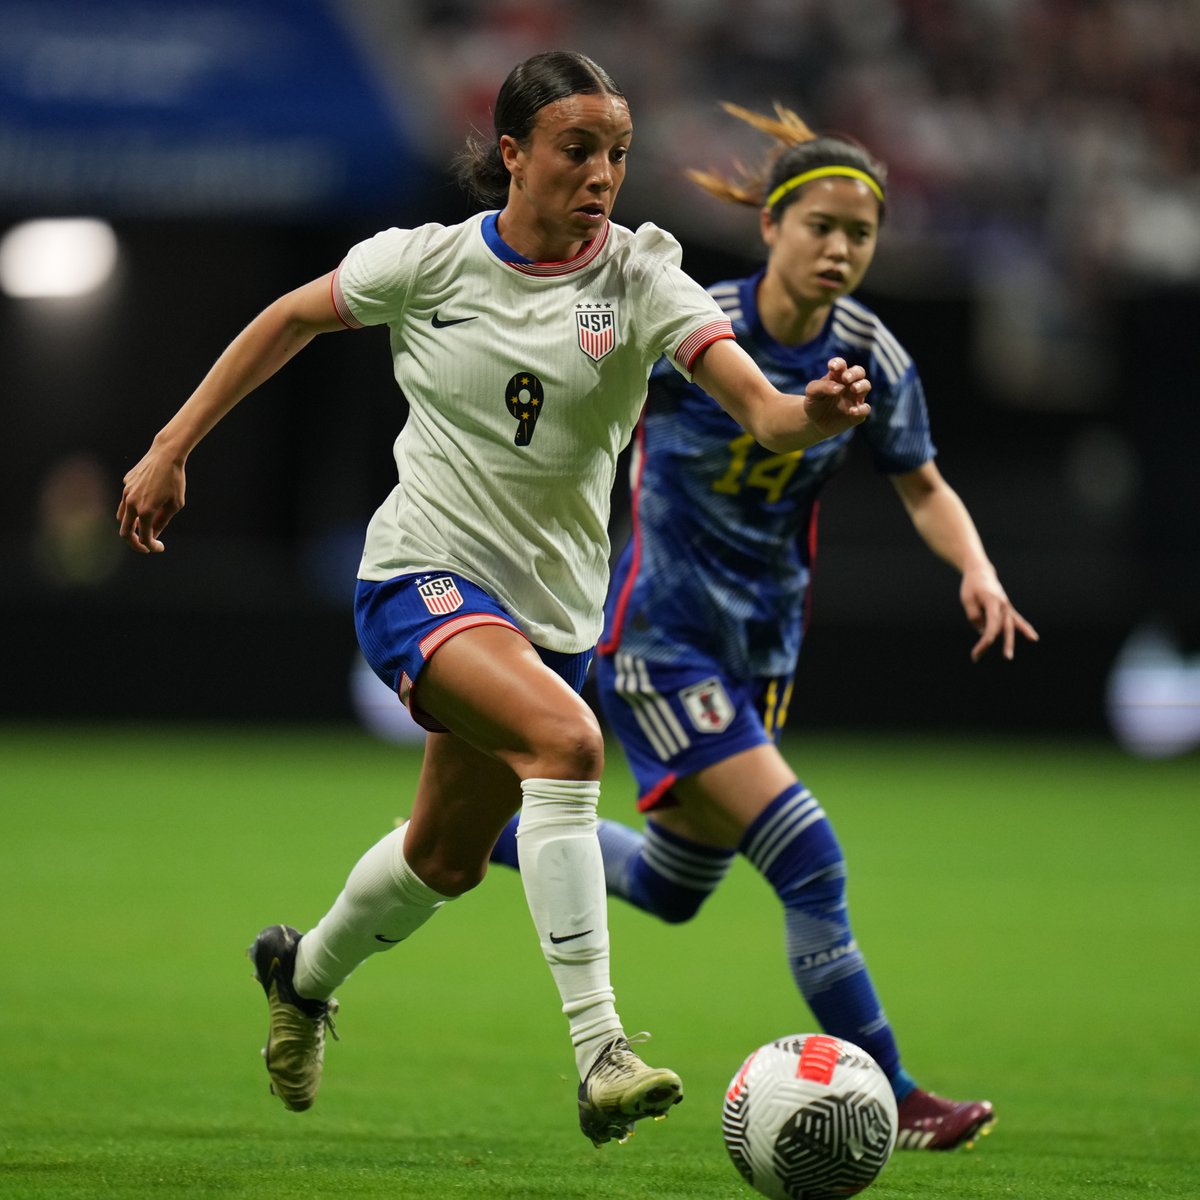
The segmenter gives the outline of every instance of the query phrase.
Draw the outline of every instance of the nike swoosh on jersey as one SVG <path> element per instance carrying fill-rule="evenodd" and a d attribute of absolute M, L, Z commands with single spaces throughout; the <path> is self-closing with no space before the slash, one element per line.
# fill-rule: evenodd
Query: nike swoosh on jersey
<path fill-rule="evenodd" d="M 575 940 L 593 932 L 592 928 L 583 931 L 566 935 L 558 936 L 551 932 L 549 935 L 550 941 L 555 944 L 561 944 L 568 941 Z"/>
<path fill-rule="evenodd" d="M 477 319 L 477 315 L 460 318 L 446 319 L 442 319 L 439 314 L 435 313 L 431 320 L 431 324 L 433 328 L 445 328 Z"/>
<path fill-rule="evenodd" d="M 374 938 L 384 944 L 397 944 L 404 939 L 391 939 L 377 933 Z"/>

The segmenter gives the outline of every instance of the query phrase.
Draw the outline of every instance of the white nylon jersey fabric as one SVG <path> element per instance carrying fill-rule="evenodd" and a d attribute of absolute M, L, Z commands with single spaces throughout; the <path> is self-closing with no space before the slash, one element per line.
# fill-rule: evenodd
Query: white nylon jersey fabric
<path fill-rule="evenodd" d="M 650 367 L 665 352 L 685 376 L 702 348 L 733 331 L 712 297 L 681 270 L 681 248 L 672 236 L 648 223 L 635 232 L 611 222 L 580 257 L 565 264 L 509 264 L 488 246 L 480 213 L 458 225 L 385 230 L 353 247 L 336 272 L 332 295 L 342 319 L 352 326 L 388 324 L 395 377 L 411 409 L 394 447 L 399 482 L 370 521 L 358 577 L 378 581 L 406 573 L 441 569 L 463 575 L 496 596 L 531 641 L 550 650 L 574 654 L 593 647 L 599 634 L 609 563 L 608 517 L 617 459 L 641 413 Z M 605 324 L 589 315 L 614 313 L 612 349 L 584 335 L 582 325 Z M 523 413 L 535 413 L 527 445 L 516 444 Z"/>

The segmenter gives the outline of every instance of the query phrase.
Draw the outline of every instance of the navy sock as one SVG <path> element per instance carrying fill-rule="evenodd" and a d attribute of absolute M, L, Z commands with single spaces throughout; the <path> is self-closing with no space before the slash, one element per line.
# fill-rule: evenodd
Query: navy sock
<path fill-rule="evenodd" d="M 784 906 L 787 954 L 793 978 L 823 1031 L 856 1044 L 872 1055 L 900 1094 L 910 1091 L 914 1083 L 901 1069 L 895 1039 L 849 925 L 845 894 L 846 871 L 841 849 L 821 806 L 799 781 L 779 795 L 748 828 L 738 848 L 771 884 Z"/>
<path fill-rule="evenodd" d="M 609 892 L 620 896 L 641 909 L 670 923 L 680 923 L 691 919 L 724 878 L 736 854 L 735 850 L 698 843 L 666 829 L 650 820 L 642 834 L 610 821 L 600 821 L 600 840 Z"/>

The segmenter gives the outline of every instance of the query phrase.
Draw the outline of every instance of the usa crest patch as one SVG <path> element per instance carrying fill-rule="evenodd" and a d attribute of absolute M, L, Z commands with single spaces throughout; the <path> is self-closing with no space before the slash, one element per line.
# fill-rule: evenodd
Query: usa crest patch
<path fill-rule="evenodd" d="M 429 612 L 435 615 L 446 615 L 454 612 L 462 606 L 463 598 L 453 578 L 448 576 L 430 580 L 419 585 L 417 590 Z"/>
<path fill-rule="evenodd" d="M 617 337 L 617 315 L 614 303 L 604 301 L 577 305 L 575 315 L 579 348 L 590 358 L 598 362 L 615 348 Z"/>
<path fill-rule="evenodd" d="M 693 726 L 701 733 L 720 733 L 728 727 L 734 716 L 734 707 L 720 681 L 715 677 L 685 689 L 679 693 L 680 700 Z"/>

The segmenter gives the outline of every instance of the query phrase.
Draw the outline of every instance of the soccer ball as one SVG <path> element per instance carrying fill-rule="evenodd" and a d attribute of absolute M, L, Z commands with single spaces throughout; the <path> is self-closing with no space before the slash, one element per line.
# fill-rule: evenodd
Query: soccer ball
<path fill-rule="evenodd" d="M 725 1146 L 735 1166 L 749 1185 L 771 1200 L 836 1200 L 859 1193 L 877 1179 L 894 1149 L 897 1133 L 897 1109 L 890 1083 L 874 1059 L 862 1049 L 842 1039 L 816 1034 L 797 1034 L 775 1040 L 752 1052 L 729 1083 L 724 1102 L 722 1123 Z"/>

